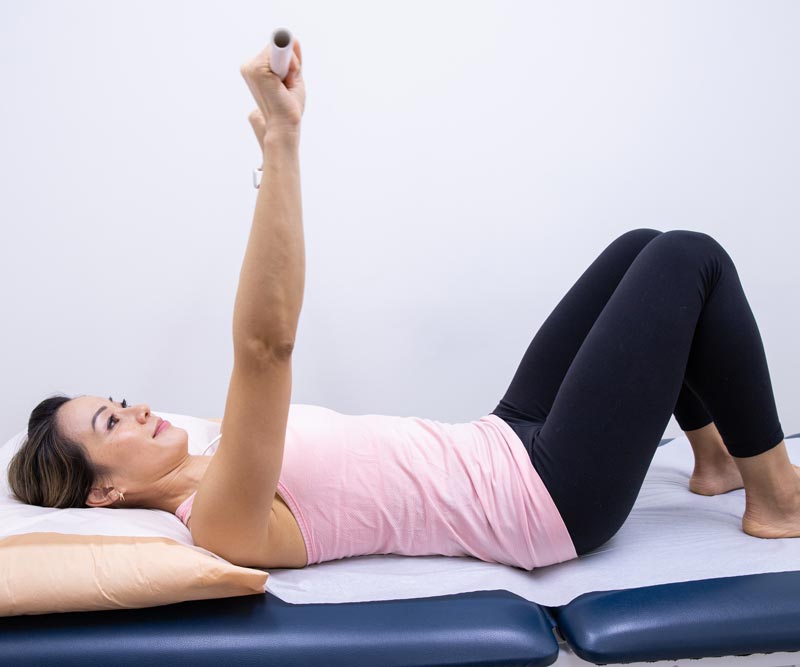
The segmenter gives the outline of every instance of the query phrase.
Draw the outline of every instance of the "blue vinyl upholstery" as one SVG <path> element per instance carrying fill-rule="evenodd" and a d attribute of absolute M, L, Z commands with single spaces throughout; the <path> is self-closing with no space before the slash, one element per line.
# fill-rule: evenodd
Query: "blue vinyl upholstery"
<path fill-rule="evenodd" d="M 599 663 L 669 660 L 791 651 L 800 651 L 800 571 L 791 571 L 677 583 L 617 591 L 586 593 L 561 608 L 551 610 L 562 634 L 578 656 L 590 662 Z"/>
<path fill-rule="evenodd" d="M 144 609 L 56 614 L 0 618 L 0 665 L 19 667 L 141 667 L 148 664 L 162 667 L 259 666 L 298 667 L 316 665 L 322 667 L 464 665 L 545 666 L 555 662 L 559 649 L 549 618 L 541 607 L 506 591 L 482 591 L 432 598 L 336 604 L 291 605 L 269 594 L 196 601 Z"/>

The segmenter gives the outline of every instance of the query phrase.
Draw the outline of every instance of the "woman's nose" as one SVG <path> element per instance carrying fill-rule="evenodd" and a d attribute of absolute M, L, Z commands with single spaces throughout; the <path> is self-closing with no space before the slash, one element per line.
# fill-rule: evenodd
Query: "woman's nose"
<path fill-rule="evenodd" d="M 141 423 L 145 423 L 150 415 L 151 411 L 149 406 L 145 404 L 140 404 L 135 406 L 137 418 Z"/>

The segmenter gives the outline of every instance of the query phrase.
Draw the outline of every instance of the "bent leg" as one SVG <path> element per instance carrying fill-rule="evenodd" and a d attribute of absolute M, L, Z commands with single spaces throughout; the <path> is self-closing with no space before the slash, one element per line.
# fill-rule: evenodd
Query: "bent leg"
<path fill-rule="evenodd" d="M 706 234 L 677 230 L 659 235 L 642 248 L 591 328 L 566 373 L 543 425 L 535 434 L 532 445 L 532 461 L 559 510 L 580 555 L 604 543 L 617 532 L 631 510 L 657 446 L 686 381 L 713 419 L 732 455 L 753 456 L 773 448 L 783 440 L 760 335 L 731 258 L 717 242 Z"/>

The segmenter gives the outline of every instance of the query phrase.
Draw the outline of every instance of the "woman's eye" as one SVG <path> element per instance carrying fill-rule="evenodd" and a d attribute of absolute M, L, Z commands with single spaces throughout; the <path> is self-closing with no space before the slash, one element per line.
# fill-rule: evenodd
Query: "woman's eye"
<path fill-rule="evenodd" d="M 108 430 L 111 430 L 115 424 L 119 422 L 119 420 L 117 417 L 111 416 L 107 422 L 107 426 Z M 124 398 L 121 403 L 121 408 L 127 408 L 127 402 Z M 109 401 L 113 403 L 114 402 L 112 397 L 109 397 Z"/>

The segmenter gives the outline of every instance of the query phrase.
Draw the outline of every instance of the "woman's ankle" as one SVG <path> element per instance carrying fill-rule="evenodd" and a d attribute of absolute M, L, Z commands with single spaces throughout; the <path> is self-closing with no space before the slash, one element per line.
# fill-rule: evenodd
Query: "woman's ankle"
<path fill-rule="evenodd" d="M 800 501 L 800 479 L 788 456 L 785 441 L 780 443 L 768 451 L 753 457 L 733 457 L 743 479 L 748 506 L 752 506 L 754 511 L 763 511 L 786 508 L 791 509 L 796 507 Z"/>
<path fill-rule="evenodd" d="M 730 458 L 730 455 L 725 447 L 723 440 L 714 423 L 713 422 L 701 428 L 684 432 L 691 445 L 695 459 L 695 469 L 699 471 L 708 468 L 714 468 L 718 466 L 721 461 Z"/>

